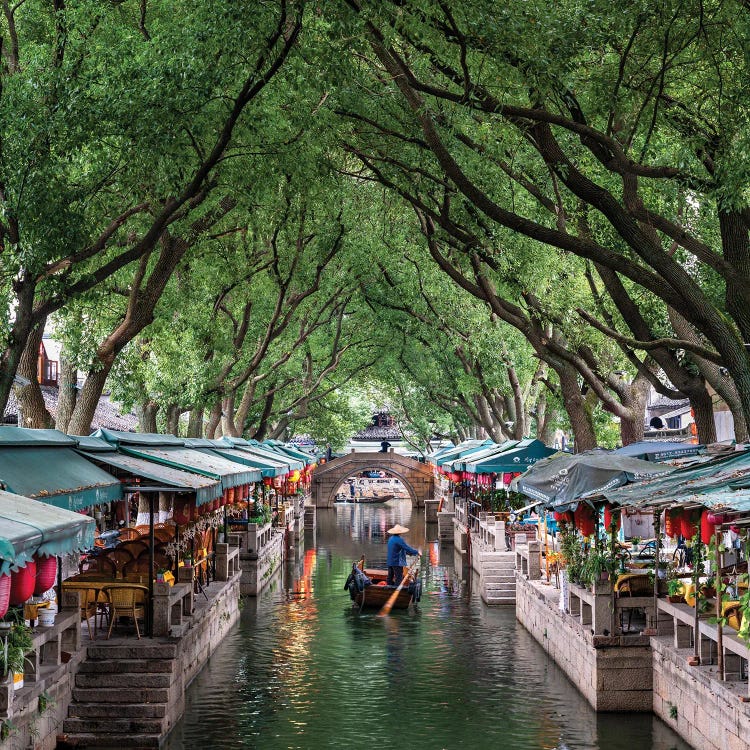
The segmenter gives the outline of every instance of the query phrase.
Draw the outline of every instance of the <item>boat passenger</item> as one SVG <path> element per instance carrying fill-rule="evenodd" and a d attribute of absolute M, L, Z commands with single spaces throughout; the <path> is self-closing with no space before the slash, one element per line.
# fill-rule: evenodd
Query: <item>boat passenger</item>
<path fill-rule="evenodd" d="M 390 535 L 387 547 L 387 564 L 388 568 L 387 585 L 399 585 L 403 577 L 403 569 L 406 564 L 406 554 L 415 555 L 419 555 L 418 550 L 412 548 L 402 539 L 400 535 L 410 532 L 408 528 L 397 524 L 386 532 Z"/>

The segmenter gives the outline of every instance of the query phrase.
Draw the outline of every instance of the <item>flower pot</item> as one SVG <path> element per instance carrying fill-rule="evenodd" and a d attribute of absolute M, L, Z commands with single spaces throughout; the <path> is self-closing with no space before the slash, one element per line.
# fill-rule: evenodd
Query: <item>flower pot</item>
<path fill-rule="evenodd" d="M 14 690 L 18 690 L 24 687 L 24 672 L 13 672 L 13 686 Z"/>
<path fill-rule="evenodd" d="M 52 627 L 54 624 L 57 611 L 49 607 L 38 609 L 38 624 L 43 627 Z"/>
<path fill-rule="evenodd" d="M 668 601 L 671 603 L 684 603 L 685 601 L 684 597 L 681 595 L 668 595 Z"/>
<path fill-rule="evenodd" d="M 689 657 L 688 656 L 687 662 L 688 666 L 699 666 L 700 664 L 700 657 L 698 656 L 693 655 Z"/>

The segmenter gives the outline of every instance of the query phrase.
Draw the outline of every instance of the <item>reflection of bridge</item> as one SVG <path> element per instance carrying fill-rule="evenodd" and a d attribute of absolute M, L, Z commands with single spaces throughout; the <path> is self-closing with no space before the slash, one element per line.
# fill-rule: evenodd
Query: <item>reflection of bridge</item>
<path fill-rule="evenodd" d="M 421 507 L 434 496 L 434 479 L 431 467 L 415 460 L 393 452 L 381 453 L 353 452 L 345 456 L 333 459 L 329 462 L 317 467 L 313 475 L 312 495 L 314 503 L 317 507 L 332 507 L 337 489 L 347 478 L 367 470 L 382 470 L 399 479 L 407 489 L 414 507 Z"/>

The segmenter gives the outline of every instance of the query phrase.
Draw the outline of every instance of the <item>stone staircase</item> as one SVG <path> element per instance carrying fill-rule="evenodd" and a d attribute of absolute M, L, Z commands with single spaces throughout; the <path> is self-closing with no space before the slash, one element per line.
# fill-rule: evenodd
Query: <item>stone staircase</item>
<path fill-rule="evenodd" d="M 480 594 L 482 599 L 486 604 L 499 605 L 514 605 L 516 600 L 515 561 L 515 552 L 481 551 L 479 561 L 480 583 Z"/>
<path fill-rule="evenodd" d="M 152 643 L 124 645 L 90 645 L 76 676 L 73 697 L 63 727 L 65 746 L 92 749 L 99 748 L 158 748 L 161 740 L 169 730 L 175 713 L 173 703 L 180 698 L 181 690 L 175 679 L 177 672 L 176 645 Z"/>

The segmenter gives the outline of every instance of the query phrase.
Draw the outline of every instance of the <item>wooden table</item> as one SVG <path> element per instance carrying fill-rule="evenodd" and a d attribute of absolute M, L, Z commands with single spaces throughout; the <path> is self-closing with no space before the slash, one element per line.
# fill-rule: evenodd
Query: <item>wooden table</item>
<path fill-rule="evenodd" d="M 120 579 L 118 580 L 80 580 L 73 578 L 63 581 L 62 585 L 63 591 L 84 591 L 91 590 L 96 591 L 96 598 L 97 606 L 108 604 L 109 601 L 105 591 L 106 588 L 135 588 L 142 592 L 142 603 L 148 604 L 148 598 L 149 586 L 144 584 Z M 96 628 L 96 616 L 94 619 Z"/>

